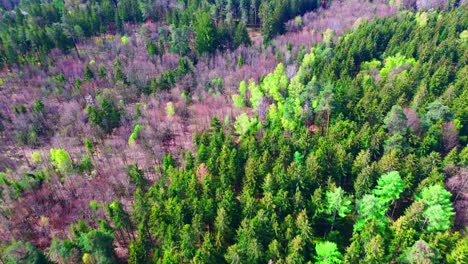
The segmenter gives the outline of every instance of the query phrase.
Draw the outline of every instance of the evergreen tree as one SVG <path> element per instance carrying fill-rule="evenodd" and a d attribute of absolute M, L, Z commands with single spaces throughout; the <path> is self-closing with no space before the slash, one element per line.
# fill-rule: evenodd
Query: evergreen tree
<path fill-rule="evenodd" d="M 113 71 L 114 69 L 113 79 L 114 83 L 118 81 L 120 81 L 124 83 L 127 83 L 127 78 L 124 72 L 120 58 L 116 58 L 113 64 Z"/>
<path fill-rule="evenodd" d="M 89 81 L 93 79 L 94 79 L 94 74 L 90 68 L 88 64 L 86 64 L 84 69 L 83 78 L 85 81 Z"/>
<path fill-rule="evenodd" d="M 92 123 L 99 126 L 105 133 L 111 133 L 114 128 L 120 126 L 121 112 L 115 105 L 112 99 L 108 98 L 104 98 L 99 101 L 99 108 L 92 106 L 88 106 L 87 111 L 88 116 Z"/>
<path fill-rule="evenodd" d="M 26 263 L 44 264 L 48 263 L 46 257 L 36 248 L 29 242 L 25 242 L 17 241 L 8 246 L 3 252 L 2 256 L 2 260 L 7 264 Z"/>
<path fill-rule="evenodd" d="M 218 44 L 217 33 L 216 29 L 212 20 L 209 14 L 205 12 L 201 12 L 196 15 L 196 20 L 194 25 L 195 39 L 195 45 L 196 51 L 200 54 L 211 53 L 215 52 Z"/>
<path fill-rule="evenodd" d="M 134 183 L 136 187 L 141 189 L 144 190 L 147 188 L 147 182 L 146 178 L 145 178 L 142 170 L 137 167 L 139 166 L 135 163 L 136 164 L 127 166 L 127 174 L 130 178 L 133 183 Z"/>
<path fill-rule="evenodd" d="M 236 48 L 241 45 L 250 45 L 251 41 L 246 28 L 243 23 L 238 23 L 235 30 L 233 40 L 234 47 Z"/>
<path fill-rule="evenodd" d="M 384 120 L 387 129 L 390 133 L 395 134 L 405 135 L 406 133 L 407 127 L 407 123 L 406 125 L 407 120 L 406 116 L 400 106 L 394 105 Z"/>

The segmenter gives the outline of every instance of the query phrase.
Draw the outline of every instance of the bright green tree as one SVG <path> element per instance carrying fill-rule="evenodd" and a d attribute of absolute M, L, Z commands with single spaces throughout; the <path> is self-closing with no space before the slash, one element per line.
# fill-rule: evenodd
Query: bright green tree
<path fill-rule="evenodd" d="M 423 214 L 424 218 L 424 222 L 428 231 L 432 232 L 437 231 L 443 231 L 447 230 L 452 226 L 453 222 L 452 216 L 455 214 L 452 206 L 452 202 L 450 200 L 452 194 L 439 185 L 432 185 L 434 186 L 427 187 L 423 189 L 420 195 L 415 198 L 418 200 L 422 200 L 424 204 L 425 208 Z"/>
<path fill-rule="evenodd" d="M 373 192 L 385 205 L 389 205 L 399 198 L 401 194 L 405 188 L 405 184 L 401 178 L 399 172 L 395 171 L 390 172 L 385 174 L 380 177 L 377 182 L 377 185 L 373 191 Z M 394 208 L 395 210 L 396 203 Z M 393 211 L 392 214 L 393 217 Z"/>
<path fill-rule="evenodd" d="M 331 221 L 332 223 L 330 231 L 334 230 L 333 229 L 334 223 L 337 215 L 341 217 L 345 217 L 351 210 L 351 198 L 347 196 L 344 190 L 340 187 L 336 187 L 331 191 L 326 191 L 327 206 L 325 210 L 326 213 L 331 215 Z"/>
<path fill-rule="evenodd" d="M 332 242 L 326 241 L 322 242 L 320 242 L 316 244 L 315 249 L 317 255 L 315 258 L 316 262 L 314 263 L 319 264 L 338 264 L 342 263 L 342 254 L 339 252 L 336 244 Z"/>
<path fill-rule="evenodd" d="M 60 149 L 52 149 L 54 148 L 50 149 L 50 159 L 53 165 L 56 169 L 59 172 L 64 175 L 68 175 L 72 170 L 73 169 L 73 165 L 70 156 L 66 150 Z"/>
<path fill-rule="evenodd" d="M 388 220 L 385 216 L 386 209 L 380 199 L 374 195 L 370 194 L 366 194 L 361 199 L 356 201 L 356 209 L 358 213 L 358 217 L 354 226 L 354 231 L 359 231 L 365 228 L 366 224 L 373 219 L 377 221 L 381 228 L 385 228 L 387 220 Z"/>
<path fill-rule="evenodd" d="M 217 45 L 217 32 L 212 19 L 208 12 L 200 12 L 196 15 L 196 19 L 194 24 L 195 40 L 195 48 L 199 54 L 212 53 L 216 51 Z"/>

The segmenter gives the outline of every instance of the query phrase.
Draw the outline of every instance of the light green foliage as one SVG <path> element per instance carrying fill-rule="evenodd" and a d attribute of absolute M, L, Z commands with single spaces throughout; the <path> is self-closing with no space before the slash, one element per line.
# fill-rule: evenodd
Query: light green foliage
<path fill-rule="evenodd" d="M 32 162 L 36 164 L 40 164 L 42 162 L 41 153 L 40 151 L 35 151 L 31 154 L 31 158 Z"/>
<path fill-rule="evenodd" d="M 322 34 L 323 42 L 324 43 L 328 46 L 332 44 L 333 42 L 334 31 L 331 29 L 327 28 Z"/>
<path fill-rule="evenodd" d="M 140 125 L 138 124 L 136 124 L 134 128 L 132 133 L 129 138 L 128 141 L 129 144 L 134 144 L 136 139 L 137 139 L 140 128 Z"/>
<path fill-rule="evenodd" d="M 385 227 L 388 220 L 385 216 L 386 209 L 383 204 L 379 198 L 371 194 L 366 194 L 361 199 L 356 201 L 356 208 L 358 215 L 358 217 L 354 226 L 354 231 L 360 231 L 365 228 L 366 224 L 371 220 L 376 220 L 382 229 Z"/>
<path fill-rule="evenodd" d="M 383 203 L 387 204 L 392 202 L 398 199 L 400 195 L 403 191 L 405 187 L 404 183 L 400 176 L 400 174 L 396 171 L 392 171 L 381 176 L 378 180 L 377 185 L 373 191 L 375 195 L 381 199 Z"/>
<path fill-rule="evenodd" d="M 69 155 L 67 151 L 62 149 L 52 149 L 54 148 L 50 149 L 50 159 L 52 164 L 56 169 L 59 172 L 63 175 L 67 175 L 72 172 L 73 166 L 73 165 Z"/>
<path fill-rule="evenodd" d="M 425 208 L 423 214 L 428 231 L 444 231 L 448 229 L 452 226 L 453 222 L 452 216 L 454 215 L 453 207 L 452 206 L 452 202 L 450 201 L 451 193 L 446 190 L 440 185 L 434 185 L 423 189 L 420 195 L 415 198 L 418 200 L 422 200 L 424 204 Z"/>
<path fill-rule="evenodd" d="M 239 90 L 240 96 L 245 97 L 246 95 L 247 90 L 247 88 L 248 90 L 247 85 L 245 81 L 241 81 L 239 85 Z"/>
<path fill-rule="evenodd" d="M 245 102 L 244 97 L 241 96 L 237 94 L 233 94 L 232 97 L 233 102 L 235 107 L 240 108 L 246 107 L 245 106 Z"/>
<path fill-rule="evenodd" d="M 267 116 L 270 121 L 275 122 L 279 122 L 281 117 L 278 111 L 278 109 L 276 105 L 273 104 L 269 107 Z"/>
<path fill-rule="evenodd" d="M 303 20 L 302 22 L 302 17 L 300 16 L 296 16 L 294 20 L 295 24 L 299 26 L 302 26 Z"/>
<path fill-rule="evenodd" d="M 129 37 L 125 35 L 123 36 L 122 36 L 120 40 L 122 41 L 120 42 L 124 45 L 127 45 L 129 41 Z"/>
<path fill-rule="evenodd" d="M 261 103 L 263 99 L 263 93 L 260 86 L 255 83 L 256 82 L 251 82 L 248 87 L 248 89 L 250 92 L 250 104 L 254 110 L 257 110 Z"/>
<path fill-rule="evenodd" d="M 312 68 L 316 60 L 316 53 L 315 55 L 316 49 L 312 48 L 309 54 L 305 54 L 301 64 L 297 73 L 291 80 L 291 83 L 288 88 L 288 92 L 289 96 L 298 97 L 303 91 L 305 83 L 306 84 L 311 80 L 307 77 L 309 77 L 311 68 Z"/>
<path fill-rule="evenodd" d="M 468 30 L 465 30 L 460 33 L 460 37 L 462 41 L 467 41 L 468 39 Z"/>
<path fill-rule="evenodd" d="M 428 19 L 428 13 L 426 12 L 419 12 L 415 15 L 415 19 L 420 27 L 425 27 L 427 25 Z"/>
<path fill-rule="evenodd" d="M 171 117 L 175 115 L 176 114 L 174 104 L 172 102 L 168 102 L 166 105 L 165 110 L 167 116 Z"/>
<path fill-rule="evenodd" d="M 318 264 L 338 264 L 342 263 L 342 256 L 340 252 L 339 252 L 336 244 L 332 242 L 326 241 L 322 242 L 318 242 L 315 247 L 315 249 L 317 256 L 315 257 L 316 261 L 315 263 Z"/>
<path fill-rule="evenodd" d="M 195 38 L 195 47 L 198 53 L 201 54 L 208 53 L 212 53 L 216 50 L 217 46 L 217 33 L 212 19 L 208 12 L 200 12 L 195 16 L 196 20 L 194 24 Z"/>
<path fill-rule="evenodd" d="M 149 263 L 148 258 L 150 257 L 146 254 L 146 250 L 144 244 L 139 241 L 132 241 L 129 246 L 128 264 L 132 264 Z"/>
<path fill-rule="evenodd" d="M 285 70 L 284 66 L 281 62 L 276 68 L 273 73 L 270 73 L 263 81 L 261 85 L 263 91 L 271 97 L 277 102 L 283 102 L 284 98 L 283 94 L 285 94 L 288 84 L 287 76 Z"/>
<path fill-rule="evenodd" d="M 454 249 L 447 256 L 447 262 L 451 264 L 464 264 L 468 263 L 468 236 L 465 236 L 465 237 L 458 241 Z"/>
<path fill-rule="evenodd" d="M 350 211 L 351 213 L 351 198 L 347 196 L 345 191 L 340 187 L 335 187 L 334 190 L 326 192 L 327 206 L 325 212 L 333 215 L 333 219 L 337 215 L 341 217 L 345 217 Z"/>
<path fill-rule="evenodd" d="M 82 260 L 83 264 L 95 264 L 97 261 L 95 257 L 88 253 L 84 253 L 82 257 Z"/>
<path fill-rule="evenodd" d="M 245 135 L 248 131 L 252 129 L 256 130 L 260 128 L 261 124 L 259 123 L 257 118 L 250 118 L 246 113 L 240 114 L 242 115 L 237 116 L 234 126 L 236 133 L 240 135 Z"/>
<path fill-rule="evenodd" d="M 386 58 L 384 63 L 384 67 L 380 70 L 380 75 L 383 77 L 387 77 L 388 75 L 394 68 L 403 66 L 407 64 L 412 65 L 416 63 L 415 59 L 411 58 L 408 58 L 408 59 L 404 56 L 400 54 L 395 55 L 397 56 L 391 56 Z"/>
<path fill-rule="evenodd" d="M 318 5 L 318 1 L 250 0 L 178 1 L 174 8 L 144 0 L 118 0 L 116 13 L 111 0 L 99 0 L 85 6 L 64 5 L 58 16 L 20 15 L 16 12 L 32 4 L 40 15 L 54 11 L 46 1 L 22 1 L 0 21 L 0 63 L 6 74 L 3 78 L 7 100 L 11 89 L 15 94 L 0 116 L 8 135 L 27 126 L 34 127 L 38 144 L 33 150 L 48 146 L 51 137 L 76 137 L 84 133 L 91 137 L 95 146 L 85 139 L 85 147 L 74 146 L 73 156 L 84 157 L 71 166 L 78 175 L 117 173 L 119 180 L 103 176 L 78 182 L 63 181 L 65 190 L 55 190 L 59 198 L 77 184 L 87 190 L 77 196 L 87 195 L 104 203 L 91 202 L 83 205 L 85 219 L 72 227 L 68 241 L 51 243 L 49 258 L 54 263 L 232 263 L 348 263 L 352 264 L 413 263 L 466 263 L 467 242 L 460 241 L 466 232 L 452 229 L 454 217 L 450 196 L 445 190 L 431 190 L 433 184 L 447 182 L 456 194 L 462 186 L 458 183 L 468 160 L 466 113 L 467 92 L 466 38 L 462 37 L 467 23 L 466 8 L 452 1 L 444 11 L 431 11 L 416 18 L 409 11 L 381 10 L 376 15 L 397 12 L 396 16 L 366 19 L 380 3 L 365 1 L 354 4 L 369 6 L 354 24 L 356 28 L 337 38 L 336 46 L 328 29 L 324 34 L 324 43 L 305 43 L 289 34 L 270 42 L 271 46 L 234 47 L 247 41 L 246 24 L 254 37 L 254 27 L 262 24 L 267 40 L 284 26 L 283 19 L 293 19 L 304 6 Z M 60 184 L 43 163 L 28 169 L 24 164 L 11 165 L 0 153 L 0 168 L 14 166 L 16 170 L 0 174 L 0 237 L 32 239 L 39 244 L 49 243 L 41 238 L 50 229 L 59 235 L 68 231 L 53 229 L 57 216 L 40 207 L 45 190 Z M 138 102 L 147 103 L 154 111 L 161 110 L 164 116 L 184 115 L 184 105 L 190 108 L 206 102 L 204 85 L 222 99 L 232 87 L 233 76 L 253 67 L 252 80 L 241 82 L 233 98 L 239 116 L 235 120 L 212 118 L 211 127 L 199 127 L 204 133 L 193 137 L 196 155 L 176 149 L 192 136 L 184 134 L 176 146 L 169 146 L 165 132 L 155 138 L 141 138 L 152 118 Z M 41 42 L 58 42 L 49 22 L 69 25 L 77 36 L 81 61 L 97 60 L 97 64 L 88 63 L 87 76 L 73 76 L 57 62 L 55 52 L 47 54 L 55 45 L 44 47 Z M 135 162 L 111 170 L 121 155 L 111 147 L 130 124 L 135 126 L 128 141 L 142 143 L 127 150 L 146 157 L 140 169 Z M 22 86 L 17 77 L 31 76 L 34 81 L 38 72 L 40 88 L 33 96 L 40 96 L 45 105 L 42 112 L 20 94 Z M 75 111 L 77 101 L 82 108 L 89 89 L 96 90 L 96 103 L 87 102 L 87 120 Z M 51 28 L 46 36 L 29 32 L 36 20 Z M 107 35 L 109 29 L 123 32 L 123 22 L 129 38 L 127 45 L 121 44 L 120 35 Z M 135 71 L 134 62 L 142 54 L 149 73 Z M 112 196 L 120 198 L 107 206 L 108 196 L 102 186 L 111 186 Z M 302 21 L 306 35 L 317 36 L 317 32 L 309 33 L 314 21 Z M 121 50 L 105 56 L 105 49 L 116 41 Z M 276 58 L 281 63 L 269 74 L 264 72 Z M 0 241 L 1 261 L 7 262 L 4 250 L 9 246 Z M 77 51 L 62 52 L 72 61 L 78 59 Z M 69 117 L 76 117 L 83 129 L 75 130 Z M 144 18 L 134 19 L 141 12 L 147 22 L 144 29 L 136 32 Z M 97 33 L 102 34 L 94 43 L 85 38 Z M 15 154 L 6 138 L 6 155 Z M 100 63 L 111 68 L 113 56 L 118 56 L 108 74 Z M 106 135 L 121 124 L 125 126 L 114 135 Z M 83 80 L 92 78 L 91 73 L 100 78 L 91 84 Z M 88 131 L 86 122 L 98 126 L 95 131 Z M 233 117 L 229 111 L 217 111 L 224 117 Z M 286 25 L 301 30 L 293 20 Z M 13 254 L 29 251 L 20 246 Z M 319 14 L 314 20 L 330 21 Z M 461 202 L 462 191 L 452 202 Z M 414 193 L 422 193 L 411 205 Z M 11 51 L 21 55 L 9 59 Z M 124 259 L 115 259 L 114 250 Z M 52 122 L 56 114 L 62 122 Z M 185 121 L 167 117 L 172 122 Z M 13 24 L 15 30 L 4 31 Z"/>
<path fill-rule="evenodd" d="M 213 91 L 213 92 L 217 92 L 222 93 L 223 89 L 223 85 L 224 81 L 222 78 L 215 78 L 210 81 L 210 86 Z"/>
<path fill-rule="evenodd" d="M 381 67 L 381 61 L 374 59 L 371 61 L 367 62 L 363 62 L 361 65 L 361 72 L 369 71 L 373 70 L 378 69 Z"/>
<path fill-rule="evenodd" d="M 102 205 L 99 203 L 93 200 L 89 202 L 89 207 L 94 210 L 96 210 L 102 208 Z"/>
<path fill-rule="evenodd" d="M 435 205 L 428 207 L 423 213 L 423 215 L 427 221 L 427 227 L 428 231 L 443 231 L 449 229 L 451 225 L 451 219 L 450 219 L 448 214 L 446 213 L 441 205 Z"/>

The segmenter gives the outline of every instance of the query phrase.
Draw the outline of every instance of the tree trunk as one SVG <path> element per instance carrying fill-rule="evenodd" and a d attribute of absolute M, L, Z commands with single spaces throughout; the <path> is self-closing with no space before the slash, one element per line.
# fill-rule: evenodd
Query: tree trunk
<path fill-rule="evenodd" d="M 334 222 L 336 218 L 336 211 L 338 210 L 334 210 L 333 218 L 331 228 L 329 233 L 331 233 L 333 230 L 334 226 Z"/>
<path fill-rule="evenodd" d="M 397 206 L 397 202 L 396 200 L 392 211 L 391 217 L 393 220 L 393 217 L 395 210 Z"/>

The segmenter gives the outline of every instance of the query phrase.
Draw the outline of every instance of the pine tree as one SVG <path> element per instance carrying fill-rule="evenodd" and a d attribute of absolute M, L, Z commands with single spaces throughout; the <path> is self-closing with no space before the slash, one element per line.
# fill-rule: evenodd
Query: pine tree
<path fill-rule="evenodd" d="M 387 115 L 384 120 L 385 125 L 387 130 L 392 134 L 396 134 L 405 135 L 407 131 L 408 127 L 407 126 L 407 118 L 403 111 L 403 110 L 400 106 L 396 105 L 395 105 Z"/>
<path fill-rule="evenodd" d="M 120 58 L 116 58 L 113 64 L 114 75 L 113 76 L 114 83 L 118 81 L 122 81 L 123 83 L 127 83 L 127 78 L 124 72 L 121 62 Z"/>
<path fill-rule="evenodd" d="M 94 74 L 90 68 L 88 64 L 86 64 L 84 69 L 83 78 L 84 80 L 89 81 L 93 79 L 94 79 Z"/>
<path fill-rule="evenodd" d="M 246 28 L 243 23 L 238 23 L 235 30 L 233 40 L 234 48 L 236 48 L 240 46 L 241 45 L 250 45 L 251 41 Z"/>
<path fill-rule="evenodd" d="M 205 12 L 201 12 L 196 15 L 196 19 L 194 27 L 195 37 L 195 47 L 198 53 L 201 54 L 209 53 L 214 53 L 217 47 L 218 43 L 217 35 L 215 27 L 213 22 L 209 14 Z"/>
<path fill-rule="evenodd" d="M 98 74 L 99 78 L 103 79 L 105 78 L 107 74 L 106 75 L 106 70 L 103 64 L 99 64 L 98 69 Z"/>
<path fill-rule="evenodd" d="M 127 166 L 127 174 L 132 182 L 133 183 L 134 183 L 136 187 L 141 189 L 144 190 L 147 188 L 147 181 L 142 170 L 138 168 L 138 166 L 135 162 L 135 164 Z"/>

